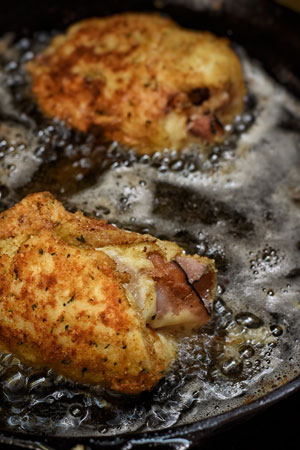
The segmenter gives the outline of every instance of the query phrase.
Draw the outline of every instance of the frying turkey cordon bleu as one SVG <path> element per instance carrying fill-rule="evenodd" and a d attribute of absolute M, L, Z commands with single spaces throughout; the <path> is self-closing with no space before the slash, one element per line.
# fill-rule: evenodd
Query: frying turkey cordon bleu
<path fill-rule="evenodd" d="M 104 137 L 138 149 L 141 153 L 152 153 L 158 149 L 169 148 L 179 149 L 192 142 L 207 141 L 212 142 L 219 139 L 223 132 L 224 125 L 232 121 L 234 116 L 242 112 L 245 88 L 240 60 L 230 47 L 228 39 L 218 38 L 208 32 L 200 32 L 183 29 L 171 20 L 154 14 L 127 13 L 103 18 L 93 18 L 76 23 L 67 30 L 66 34 L 57 35 L 43 52 L 27 65 L 32 77 L 32 90 L 42 111 L 48 116 L 64 120 L 68 125 L 84 132 L 91 130 L 100 130 Z"/>
<path fill-rule="evenodd" d="M 209 320 L 211 304 L 216 292 L 216 272 L 214 261 L 204 257 L 186 255 L 179 246 L 171 242 L 162 241 L 150 236 L 121 230 L 103 221 L 85 217 L 81 212 L 71 214 L 50 194 L 46 192 L 30 195 L 10 209 L 0 214 L 0 347 L 2 351 L 13 353 L 28 365 L 41 368 L 47 367 L 73 380 L 89 384 L 98 384 L 123 393 L 138 393 L 152 388 L 163 376 L 176 356 L 176 330 L 180 330 L 181 335 L 199 327 Z"/>

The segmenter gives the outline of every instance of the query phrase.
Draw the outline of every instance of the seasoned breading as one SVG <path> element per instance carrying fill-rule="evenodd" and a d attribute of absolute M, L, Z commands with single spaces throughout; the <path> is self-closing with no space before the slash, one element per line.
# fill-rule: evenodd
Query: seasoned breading
<path fill-rule="evenodd" d="M 231 122 L 234 116 L 242 111 L 245 88 L 240 61 L 230 46 L 227 39 L 216 37 L 208 32 L 189 31 L 180 27 L 171 20 L 154 14 L 127 13 L 103 18 L 93 18 L 76 23 L 68 29 L 66 34 L 55 37 L 45 51 L 28 64 L 28 69 L 32 76 L 32 89 L 38 103 L 45 114 L 65 121 L 70 126 L 85 132 L 91 129 L 100 129 L 105 137 L 136 148 L 141 152 L 150 153 L 166 147 L 179 149 L 192 142 L 218 140 L 222 134 L 224 124 Z"/>
<path fill-rule="evenodd" d="M 210 318 L 210 304 L 216 292 L 216 273 L 214 262 L 208 258 L 186 256 L 176 244 L 158 240 L 151 236 L 121 230 L 103 221 L 85 217 L 80 213 L 70 214 L 50 193 L 38 193 L 29 196 L 12 208 L 0 214 L 0 347 L 3 351 L 12 352 L 27 364 L 36 367 L 50 367 L 58 373 L 80 382 L 101 385 L 125 393 L 136 393 L 151 389 L 161 378 L 176 356 L 175 348 L 176 338 L 169 332 L 174 326 L 189 330 L 199 327 Z"/>

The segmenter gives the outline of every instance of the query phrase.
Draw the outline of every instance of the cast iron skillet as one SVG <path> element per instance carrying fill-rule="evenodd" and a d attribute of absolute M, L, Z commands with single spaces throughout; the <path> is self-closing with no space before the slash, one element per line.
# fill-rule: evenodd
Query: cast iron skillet
<path fill-rule="evenodd" d="M 156 8 L 168 14 L 184 26 L 208 29 L 220 35 L 230 34 L 231 38 L 245 48 L 250 56 L 258 59 L 269 73 L 296 96 L 300 98 L 299 63 L 300 46 L 299 33 L 299 18 L 296 13 L 281 7 L 272 2 L 257 0 L 245 0 L 237 2 L 233 0 L 221 1 L 170 1 L 153 3 L 149 1 L 127 0 L 120 1 L 112 0 L 108 3 L 91 1 L 82 2 L 77 0 L 67 1 L 62 4 L 51 2 L 29 1 L 2 2 L 0 20 L 0 35 L 9 30 L 21 35 L 26 30 L 33 31 L 54 28 L 63 29 L 72 22 L 85 17 L 105 15 L 128 10 L 152 10 Z M 101 448 L 118 448 L 122 449 L 158 447 L 162 449 L 167 448 L 187 449 L 198 444 L 205 438 L 229 425 L 249 417 L 300 389 L 300 376 L 292 381 L 259 399 L 225 413 L 191 424 L 157 432 L 153 431 L 141 434 L 131 434 L 100 439 L 84 438 L 52 438 L 40 436 L 31 436 L 14 433 L 4 433 L 0 435 L 0 444 L 23 448 L 41 449 L 53 448 L 57 449 L 70 448 L 75 444 L 82 443 L 92 449 Z"/>

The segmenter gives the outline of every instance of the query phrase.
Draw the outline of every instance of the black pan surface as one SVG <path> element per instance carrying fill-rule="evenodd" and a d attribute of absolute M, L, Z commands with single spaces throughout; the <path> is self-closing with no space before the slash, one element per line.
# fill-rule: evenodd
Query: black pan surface
<path fill-rule="evenodd" d="M 225 319 L 231 321 L 240 311 L 255 312 L 264 322 L 264 345 L 270 344 L 268 351 L 259 342 L 255 350 L 258 359 L 250 358 L 252 367 L 256 360 L 265 367 L 247 370 L 258 382 L 242 387 L 246 363 L 241 373 L 215 373 L 213 363 L 208 373 L 218 387 L 213 401 L 202 402 L 202 411 L 193 411 L 193 401 L 182 419 L 171 421 L 176 415 L 176 405 L 157 401 L 166 416 L 158 422 L 153 421 L 145 428 L 133 428 L 134 434 L 128 434 L 125 426 L 112 436 L 103 429 L 82 429 L 75 420 L 73 428 L 52 429 L 38 426 L 31 428 L 10 423 L 10 429 L 2 420 L 0 443 L 28 448 L 71 448 L 80 442 L 90 448 L 191 448 L 235 421 L 239 422 L 268 407 L 276 408 L 275 402 L 294 393 L 300 387 L 299 368 L 297 357 L 299 320 L 296 312 L 299 299 L 299 153 L 299 106 L 296 100 L 300 95 L 299 72 L 299 16 L 268 1 L 173 1 L 160 2 L 132 1 L 103 3 L 89 2 L 40 3 L 35 1 L 4 3 L 0 18 L 0 32 L 16 31 L 15 40 L 23 45 L 23 58 L 29 57 L 25 36 L 31 37 L 35 31 L 61 29 L 78 19 L 128 10 L 156 10 L 169 15 L 186 27 L 211 30 L 218 34 L 230 36 L 243 60 L 250 92 L 246 104 L 246 115 L 237 121 L 229 142 L 224 148 L 216 149 L 204 159 L 187 152 L 182 155 L 157 155 L 150 161 L 137 159 L 133 152 L 124 158 L 115 145 L 108 149 L 108 159 L 96 151 L 91 170 L 74 181 L 73 171 L 65 184 L 55 173 L 69 173 L 67 168 L 74 155 L 57 156 L 57 139 L 74 139 L 79 146 L 86 144 L 80 136 L 68 136 L 59 123 L 55 129 L 56 149 L 51 145 L 36 155 L 37 159 L 48 159 L 33 176 L 22 179 L 27 163 L 22 162 L 20 175 L 1 179 L 1 208 L 9 206 L 27 193 L 48 188 L 70 207 L 81 209 L 132 229 L 148 231 L 175 240 L 190 250 L 215 257 L 220 273 L 219 298 L 215 304 L 216 326 L 219 331 Z M 17 123 L 26 130 L 26 119 L 31 116 L 45 132 L 46 126 L 34 112 L 21 102 L 17 105 L 25 113 L 17 118 L 7 115 L 7 110 L 1 110 L 1 122 L 7 127 Z M 190 389 L 177 390 L 183 399 L 201 399 L 192 380 L 185 380 Z M 251 437 L 247 441 L 229 440 L 231 448 L 250 448 Z M 110 171 L 119 177 L 119 187 L 110 192 Z M 152 210 L 145 211 L 139 207 L 139 197 L 152 202 Z M 162 398 L 171 386 L 161 385 L 155 395 Z M 220 196 L 220 187 L 225 180 L 224 173 L 228 173 L 227 191 Z M 232 254 L 222 243 L 225 238 L 236 249 Z M 13 87 L 19 96 L 23 89 L 18 78 Z M 169 221 L 170 214 L 177 214 L 175 228 Z M 262 70 L 261 65 L 279 83 L 275 84 Z M 242 193 L 235 197 L 234 187 L 240 184 Z M 142 405 L 151 405 L 151 398 L 142 399 Z M 207 446 L 222 444 L 220 440 L 207 442 Z M 207 342 L 212 346 L 212 339 L 206 329 Z M 285 302 L 294 306 L 287 310 L 281 305 Z M 42 148 L 46 141 L 42 139 L 37 148 Z M 120 400 L 109 397 L 111 404 Z M 92 201 L 97 196 L 101 206 Z M 187 405 L 181 399 L 180 409 Z M 107 204 L 107 197 L 116 200 Z M 168 399 L 179 401 L 172 394 Z M 280 84 L 290 92 L 280 90 Z M 300 398 L 295 393 L 292 402 Z M 267 308 L 262 307 L 260 302 L 266 302 Z M 6 398 L 2 396 L 2 403 L 6 405 Z M 151 223 L 147 217 L 155 216 Z M 128 411 L 133 411 L 131 402 Z M 226 395 L 222 400 L 222 389 Z M 253 171 L 253 179 L 248 175 Z"/>

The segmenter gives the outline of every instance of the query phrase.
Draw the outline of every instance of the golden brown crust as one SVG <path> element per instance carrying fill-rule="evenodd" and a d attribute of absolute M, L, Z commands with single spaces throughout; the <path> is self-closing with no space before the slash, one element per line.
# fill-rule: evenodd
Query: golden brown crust
<path fill-rule="evenodd" d="M 151 389 L 168 369 L 175 356 L 174 340 L 169 334 L 164 335 L 147 326 L 144 314 L 152 306 L 139 304 L 130 291 L 130 280 L 136 270 L 139 278 L 132 279 L 137 288 L 142 290 L 141 300 L 146 302 L 147 292 L 155 296 L 155 284 L 151 276 L 143 279 L 144 264 L 151 264 L 147 257 L 148 252 L 158 252 L 168 260 L 182 254 L 182 249 L 175 244 L 157 240 L 151 236 L 121 230 L 103 221 L 85 217 L 81 213 L 71 214 L 48 192 L 29 195 L 12 208 L 0 214 L 0 349 L 15 354 L 28 365 L 52 368 L 58 373 L 80 382 L 105 386 L 124 393 L 136 393 Z M 206 258 L 194 257 L 193 260 L 205 265 L 215 278 L 212 289 L 215 290 L 216 274 L 214 263 Z"/>
<path fill-rule="evenodd" d="M 20 203 L 0 215 L 0 348 L 14 353 L 28 364 L 39 367 L 47 366 L 64 375 L 80 382 L 103 385 L 122 392 L 133 393 L 149 389 L 158 382 L 174 356 L 174 348 L 164 345 L 155 332 L 148 330 L 142 317 L 133 305 L 129 305 L 115 263 L 104 252 L 94 250 L 95 243 L 99 248 L 108 241 L 125 244 L 151 238 L 120 230 L 101 221 L 87 218 L 78 213 L 74 215 L 68 212 L 48 193 L 30 195 Z"/>
<path fill-rule="evenodd" d="M 245 87 L 240 62 L 226 39 L 220 39 L 207 32 L 195 32 L 182 29 L 171 20 L 156 15 L 128 13 L 109 17 L 88 19 L 75 24 L 68 29 L 67 34 L 57 36 L 45 51 L 28 64 L 28 69 L 32 76 L 33 91 L 40 106 L 46 115 L 65 120 L 67 124 L 84 132 L 95 126 L 101 129 L 105 137 L 116 140 L 150 154 L 158 148 L 169 147 L 180 148 L 190 142 L 202 139 L 212 141 L 219 136 L 221 130 L 214 116 L 224 123 L 230 122 L 242 110 Z"/>
<path fill-rule="evenodd" d="M 102 220 L 86 217 L 80 212 L 73 214 L 67 211 L 60 202 L 56 201 L 54 197 L 48 192 L 30 194 L 24 199 L 9 210 L 0 214 L 0 239 L 5 239 L 16 236 L 33 234 L 43 229 L 53 230 L 54 233 L 71 244 L 85 246 L 90 246 L 94 248 L 109 245 L 112 243 L 116 245 L 129 244 L 133 242 L 156 241 L 151 235 L 143 235 L 122 230 Z M 85 242 L 80 238 L 83 236 Z"/>

